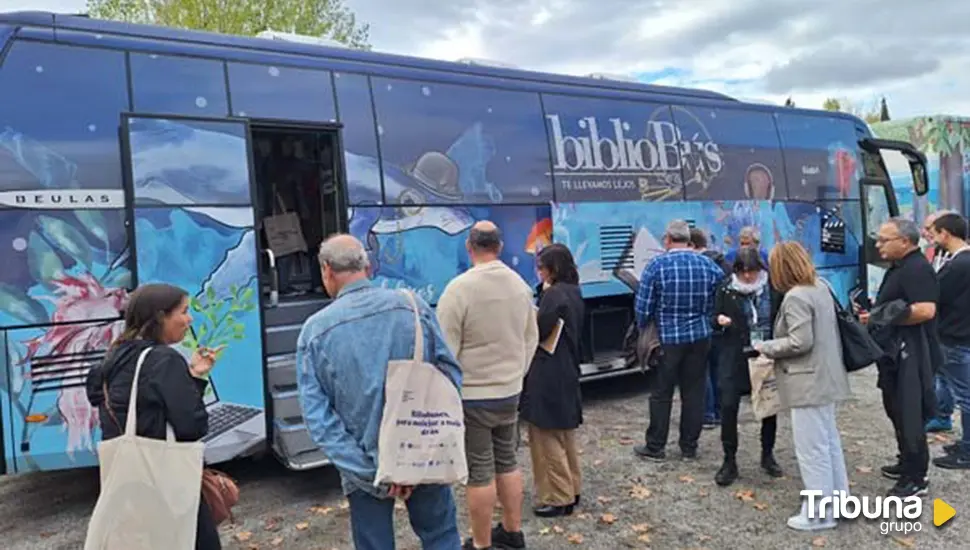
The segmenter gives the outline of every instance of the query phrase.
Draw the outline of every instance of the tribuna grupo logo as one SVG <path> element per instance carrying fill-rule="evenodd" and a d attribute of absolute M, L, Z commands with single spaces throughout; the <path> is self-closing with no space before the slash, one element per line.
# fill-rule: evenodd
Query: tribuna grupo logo
<path fill-rule="evenodd" d="M 643 138 L 631 137 L 632 125 L 620 118 L 609 118 L 607 127 L 602 127 L 596 117 L 582 117 L 576 122 L 577 132 L 571 132 L 565 128 L 559 114 L 547 115 L 554 147 L 554 171 L 560 175 L 625 173 L 632 175 L 660 174 L 683 170 L 689 180 L 700 169 L 710 178 L 721 171 L 724 165 L 723 157 L 718 145 L 707 134 L 706 128 L 700 126 L 699 131 L 685 140 L 681 128 L 671 122 L 650 120 L 645 123 Z"/>

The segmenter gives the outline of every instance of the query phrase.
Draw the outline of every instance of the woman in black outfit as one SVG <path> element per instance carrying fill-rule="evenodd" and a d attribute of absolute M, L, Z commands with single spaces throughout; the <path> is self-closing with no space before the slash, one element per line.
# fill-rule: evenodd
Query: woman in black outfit
<path fill-rule="evenodd" d="M 521 419 L 527 424 L 536 491 L 534 514 L 540 517 L 564 516 L 572 513 L 580 498 L 581 474 L 575 431 L 582 423 L 582 409 L 580 387 L 581 338 L 585 312 L 579 285 L 578 271 L 570 251 L 563 244 L 554 244 L 542 249 L 536 259 L 539 275 L 543 282 L 537 317 L 540 342 L 547 342 L 561 318 L 563 326 L 557 345 L 551 355 L 540 346 L 536 352 L 525 380 L 519 406 Z"/>
<path fill-rule="evenodd" d="M 166 423 L 171 426 L 176 440 L 182 442 L 199 441 L 208 431 L 208 417 L 203 398 L 208 382 L 203 377 L 213 368 L 215 350 L 202 349 L 194 354 L 189 365 L 179 352 L 168 346 L 181 342 L 193 320 L 188 312 L 189 303 L 187 293 L 180 288 L 164 284 L 142 285 L 132 294 L 126 311 L 124 332 L 112 345 L 102 365 L 91 370 L 87 379 L 87 393 L 90 404 L 99 408 L 103 440 L 109 440 L 122 434 L 126 419 L 131 388 L 137 361 L 142 351 L 151 347 L 144 361 L 139 378 L 137 406 L 137 436 L 166 440 Z M 221 541 L 208 506 L 203 499 L 199 508 L 196 550 L 221 550 Z"/>
<path fill-rule="evenodd" d="M 720 284 L 716 291 L 713 324 L 718 332 L 721 345 L 719 360 L 719 385 L 721 412 L 721 437 L 725 460 L 714 478 L 717 484 L 723 486 L 731 485 L 738 477 L 736 454 L 738 446 L 738 413 L 741 396 L 750 394 L 751 389 L 748 360 L 744 350 L 752 345 L 752 340 L 765 340 L 769 338 L 773 314 L 773 296 L 768 284 L 768 271 L 758 250 L 754 248 L 742 248 L 737 253 L 732 268 L 733 273 Z M 761 444 L 762 448 L 761 467 L 770 476 L 779 477 L 784 474 L 773 456 L 777 427 L 777 416 L 771 416 L 762 420 L 761 431 Z"/>

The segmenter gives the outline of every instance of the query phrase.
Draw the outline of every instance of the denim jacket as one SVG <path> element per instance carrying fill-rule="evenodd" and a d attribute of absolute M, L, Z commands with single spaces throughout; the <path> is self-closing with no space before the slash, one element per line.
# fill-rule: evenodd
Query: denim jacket
<path fill-rule="evenodd" d="M 323 450 L 340 473 L 344 493 L 348 495 L 358 489 L 380 498 L 387 496 L 387 487 L 374 487 L 378 457 L 378 440 L 384 404 L 384 388 L 388 361 L 412 358 L 414 351 L 414 319 L 409 300 L 402 292 L 378 287 L 365 279 L 344 286 L 333 302 L 306 320 L 299 336 L 297 353 L 298 387 L 304 418 L 312 440 Z M 448 347 L 433 312 L 427 303 L 415 295 L 420 312 L 425 341 L 425 360 L 437 366 L 460 391 L 462 371 Z"/>

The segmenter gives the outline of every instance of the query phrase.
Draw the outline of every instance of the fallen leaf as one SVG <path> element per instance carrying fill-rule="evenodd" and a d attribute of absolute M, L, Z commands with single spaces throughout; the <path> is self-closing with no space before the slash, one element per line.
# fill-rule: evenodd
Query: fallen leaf
<path fill-rule="evenodd" d="M 641 542 L 649 544 L 651 542 L 651 538 L 649 534 L 647 533 L 643 533 L 637 537 L 637 540 Z"/>
<path fill-rule="evenodd" d="M 325 516 L 331 513 L 333 509 L 332 507 L 314 506 L 310 508 L 310 512 L 319 515 Z"/>
<path fill-rule="evenodd" d="M 599 466 L 603 464 L 603 460 L 601 459 L 597 459 L 593 461 L 593 465 L 595 466 Z"/>
<path fill-rule="evenodd" d="M 755 495 L 753 490 L 740 490 L 735 493 L 735 497 L 745 502 L 749 502 L 755 500 Z"/>
<path fill-rule="evenodd" d="M 630 528 L 636 533 L 643 533 L 648 532 L 650 528 L 649 524 L 643 523 L 639 524 L 635 524 Z"/>
<path fill-rule="evenodd" d="M 235 539 L 240 542 L 245 542 L 251 539 L 252 535 L 251 531 L 243 531 L 234 535 Z"/>
<path fill-rule="evenodd" d="M 554 525 L 553 527 L 553 531 L 558 534 L 560 534 L 564 533 L 564 529 L 560 526 L 558 525 Z"/>
<path fill-rule="evenodd" d="M 546 535 L 550 533 L 551 529 L 550 527 L 545 527 L 541 529 L 540 528 L 539 534 L 542 535 Z"/>
<path fill-rule="evenodd" d="M 338 506 L 340 510 L 347 510 L 349 507 L 349 502 L 347 501 L 343 501 Z"/>
<path fill-rule="evenodd" d="M 621 436 L 618 441 L 619 441 L 620 445 L 631 445 L 634 443 L 634 439 L 630 437 L 626 436 Z"/>
<path fill-rule="evenodd" d="M 652 492 L 651 490 L 641 485 L 634 485 L 630 492 L 630 496 L 636 499 L 641 500 L 651 497 Z"/>
<path fill-rule="evenodd" d="M 688 474 L 684 474 L 679 477 L 679 480 L 684 483 L 691 483 L 695 481 L 693 477 Z"/>
<path fill-rule="evenodd" d="M 604 505 L 610 503 L 613 499 L 609 497 L 605 496 L 598 496 L 597 498 L 597 502 Z"/>
<path fill-rule="evenodd" d="M 309 523 L 307 522 L 300 522 L 295 524 L 296 529 L 301 531 L 305 530 L 309 527 Z"/>
<path fill-rule="evenodd" d="M 825 537 L 817 537 L 813 539 L 812 540 L 812 546 L 815 547 L 825 547 L 827 542 Z"/>
<path fill-rule="evenodd" d="M 767 503 L 755 502 L 753 505 L 754 508 L 760 511 L 763 511 L 768 508 L 768 504 Z"/>
<path fill-rule="evenodd" d="M 616 522 L 616 518 L 613 514 L 609 513 L 605 513 L 600 517 L 600 521 L 605 524 L 610 525 L 611 525 Z"/>
<path fill-rule="evenodd" d="M 703 497 L 708 496 L 709 492 L 705 489 L 699 489 L 698 494 Z"/>
<path fill-rule="evenodd" d="M 705 542 L 711 540 L 712 538 L 711 536 L 704 534 L 699 534 L 697 538 L 701 542 Z"/>
<path fill-rule="evenodd" d="M 856 484 L 856 482 L 854 481 L 849 481 L 849 485 L 850 487 L 854 487 Z"/>
<path fill-rule="evenodd" d="M 871 473 L 872 471 L 872 467 L 866 466 L 860 466 L 855 469 L 860 473 L 865 474 Z"/>
<path fill-rule="evenodd" d="M 270 545 L 273 546 L 277 546 L 281 545 L 283 541 L 283 537 L 276 537 L 270 541 Z"/>
<path fill-rule="evenodd" d="M 578 519 L 583 519 L 581 520 L 589 519 L 589 517 L 590 517 L 588 513 L 580 513 L 576 515 L 577 520 Z"/>
<path fill-rule="evenodd" d="M 406 510 L 406 506 L 404 502 L 399 500 L 395 502 L 394 509 L 399 512 L 402 511 Z"/>
<path fill-rule="evenodd" d="M 264 520 L 263 529 L 267 531 L 275 531 L 279 530 L 282 519 L 278 517 L 275 517 Z"/>
<path fill-rule="evenodd" d="M 574 534 L 570 534 L 567 538 L 567 539 L 570 543 L 577 544 L 577 545 L 582 543 L 584 539 L 583 535 L 576 533 Z"/>
<path fill-rule="evenodd" d="M 915 547 L 915 541 L 914 537 L 906 537 L 892 536 L 893 540 L 898 544 L 905 547 L 910 548 Z"/>

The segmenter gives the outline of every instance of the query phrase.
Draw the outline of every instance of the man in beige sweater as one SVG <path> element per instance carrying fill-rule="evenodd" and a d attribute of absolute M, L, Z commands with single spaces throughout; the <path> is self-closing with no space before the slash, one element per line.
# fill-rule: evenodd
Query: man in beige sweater
<path fill-rule="evenodd" d="M 462 395 L 464 403 L 466 452 L 469 471 L 467 498 L 473 537 L 465 543 L 464 549 L 496 548 L 524 548 L 524 538 L 521 532 L 521 514 L 524 484 L 516 460 L 518 401 L 526 372 L 538 345 L 538 329 L 532 289 L 518 274 L 499 259 L 503 243 L 500 229 L 491 221 L 480 221 L 471 228 L 466 245 L 473 267 L 450 282 L 439 299 L 436 310 L 445 338 L 459 362 L 463 377 Z M 502 500 L 503 522 L 492 529 L 491 523 L 496 498 Z"/>

